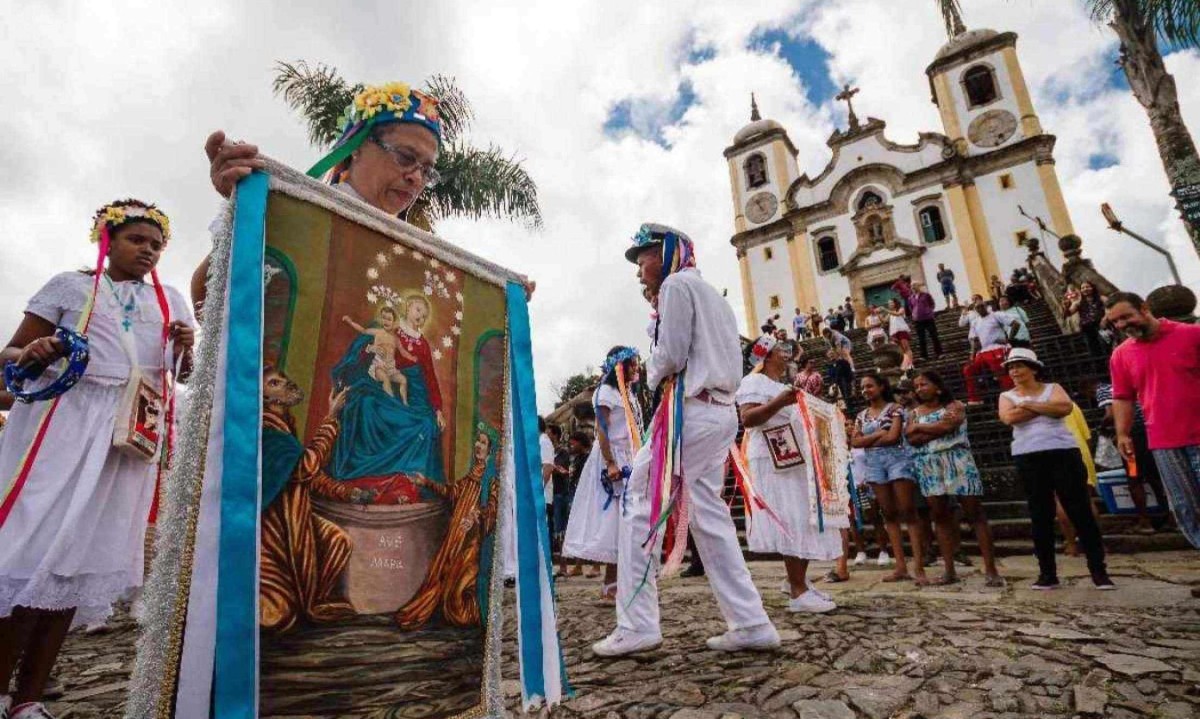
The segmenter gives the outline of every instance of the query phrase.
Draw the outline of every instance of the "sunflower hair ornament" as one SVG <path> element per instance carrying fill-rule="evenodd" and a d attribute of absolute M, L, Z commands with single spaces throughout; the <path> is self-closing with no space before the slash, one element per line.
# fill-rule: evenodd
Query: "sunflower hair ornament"
<path fill-rule="evenodd" d="M 94 215 L 90 239 L 92 243 L 100 243 L 105 228 L 110 233 L 131 221 L 142 221 L 151 223 L 158 227 L 162 234 L 165 242 L 170 240 L 170 218 L 153 204 L 130 198 L 113 202 L 99 208 Z"/>
<path fill-rule="evenodd" d="M 310 177 L 323 178 L 333 185 L 343 176 L 350 157 L 365 141 L 374 127 L 385 123 L 410 123 L 422 126 L 434 135 L 440 148 L 442 141 L 441 122 L 437 99 L 402 82 L 393 82 L 382 85 L 365 87 L 356 94 L 339 119 L 341 134 L 328 153 L 307 172 Z"/>

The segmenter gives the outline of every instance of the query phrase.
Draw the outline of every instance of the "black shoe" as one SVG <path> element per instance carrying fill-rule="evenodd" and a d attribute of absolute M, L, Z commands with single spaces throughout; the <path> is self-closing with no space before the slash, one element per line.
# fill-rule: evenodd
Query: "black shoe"
<path fill-rule="evenodd" d="M 705 575 L 705 571 L 702 566 L 690 565 L 680 573 L 680 576 L 687 578 L 701 577 Z"/>
<path fill-rule="evenodd" d="M 1116 586 L 1106 572 L 1092 576 L 1092 580 L 1095 587 L 1100 590 L 1115 590 Z"/>
<path fill-rule="evenodd" d="M 1055 577 L 1049 577 L 1039 576 L 1039 578 L 1029 587 L 1034 590 L 1051 590 L 1058 589 L 1060 586 L 1059 580 Z"/>

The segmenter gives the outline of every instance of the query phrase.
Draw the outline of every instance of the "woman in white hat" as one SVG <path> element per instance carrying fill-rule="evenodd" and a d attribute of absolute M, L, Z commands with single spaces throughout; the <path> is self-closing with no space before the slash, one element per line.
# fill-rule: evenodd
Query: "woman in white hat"
<path fill-rule="evenodd" d="M 796 402 L 796 388 L 782 381 L 792 353 L 790 344 L 765 334 L 750 348 L 755 370 L 742 379 L 735 397 L 746 434 L 744 444 L 749 471 L 762 498 L 786 526 L 786 530 L 765 516 L 760 516 L 749 529 L 747 540 L 751 552 L 783 554 L 790 588 L 788 612 L 825 613 L 837 606 L 829 597 L 809 587 L 806 577 L 809 562 L 834 560 L 842 555 L 841 533 L 832 527 L 820 532 L 810 505 L 814 480 L 809 470 L 813 466 Z"/>
<path fill-rule="evenodd" d="M 1001 395 L 999 402 L 999 420 L 1013 428 L 1012 452 L 1018 476 L 1025 490 L 1032 523 L 1035 552 L 1039 565 L 1039 577 L 1031 587 L 1038 591 L 1058 588 L 1054 541 L 1055 499 L 1056 495 L 1076 528 L 1085 552 L 1093 582 L 1098 589 L 1114 589 L 1106 570 L 1104 549 L 1099 528 L 1090 507 L 1086 470 L 1078 444 L 1066 421 L 1074 404 L 1061 385 L 1042 381 L 1044 366 L 1032 349 L 1012 348 L 1003 364 L 1015 386 Z"/>

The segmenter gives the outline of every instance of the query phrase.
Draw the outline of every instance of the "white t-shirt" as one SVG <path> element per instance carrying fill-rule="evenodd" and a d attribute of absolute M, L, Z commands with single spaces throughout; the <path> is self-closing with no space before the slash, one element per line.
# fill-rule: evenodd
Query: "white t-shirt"
<path fill-rule="evenodd" d="M 972 335 L 979 340 L 981 351 L 986 351 L 1009 345 L 1008 335 L 1012 324 L 1017 318 L 1003 311 L 990 312 L 987 316 L 981 317 L 977 315 L 970 319 Z"/>
<path fill-rule="evenodd" d="M 542 468 L 544 471 L 545 465 L 549 465 L 553 466 L 555 457 L 555 451 L 551 441 L 546 433 L 542 433 L 539 438 L 540 455 Z M 544 482 L 544 500 L 546 505 L 552 505 L 553 501 L 553 478 Z"/>

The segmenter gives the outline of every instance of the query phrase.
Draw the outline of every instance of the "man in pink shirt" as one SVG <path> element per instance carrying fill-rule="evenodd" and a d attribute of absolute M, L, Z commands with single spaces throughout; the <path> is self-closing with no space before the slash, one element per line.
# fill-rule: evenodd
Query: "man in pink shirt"
<path fill-rule="evenodd" d="M 1110 364 L 1113 386 L 1113 406 L 1118 448 L 1128 461 L 1134 461 L 1134 446 L 1131 434 L 1135 416 L 1134 403 L 1139 401 L 1144 411 L 1149 445 L 1159 471 L 1172 512 L 1179 527 L 1194 547 L 1200 548 L 1200 325 L 1191 325 L 1155 318 L 1142 298 L 1136 294 L 1122 292 L 1111 295 L 1105 304 L 1107 321 L 1128 338 L 1111 355 Z"/>

